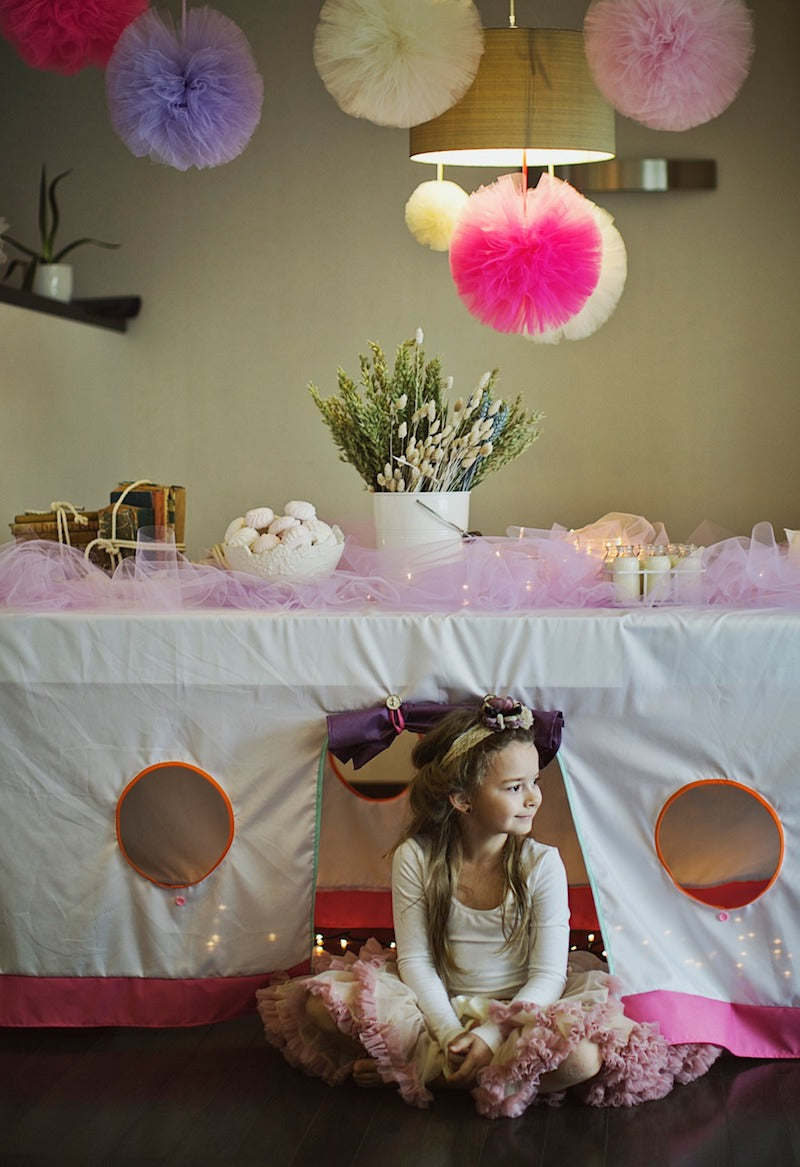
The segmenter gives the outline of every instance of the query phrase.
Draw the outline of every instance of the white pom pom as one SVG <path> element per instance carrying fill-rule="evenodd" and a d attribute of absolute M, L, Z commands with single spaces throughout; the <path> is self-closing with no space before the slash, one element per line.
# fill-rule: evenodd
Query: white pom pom
<path fill-rule="evenodd" d="M 448 251 L 453 232 L 460 216 L 469 199 L 468 193 L 456 183 L 446 180 L 432 180 L 421 183 L 414 191 L 405 205 L 405 222 L 413 237 L 420 243 L 436 251 Z"/>
<path fill-rule="evenodd" d="M 244 525 L 237 530 L 229 537 L 225 541 L 228 545 L 240 547 L 251 547 L 258 536 L 258 531 L 254 528 Z"/>
<path fill-rule="evenodd" d="M 474 80 L 483 50 L 483 33 L 479 12 L 470 0 L 326 0 L 322 7 L 313 45 L 314 62 L 325 86 L 344 112 L 356 117 L 364 117 L 380 125 L 409 127 L 439 116 L 462 97 Z"/>
<path fill-rule="evenodd" d="M 260 554 L 268 552 L 280 545 L 281 541 L 280 537 L 276 535 L 265 532 L 257 536 L 251 547 L 253 554 Z"/>
<path fill-rule="evenodd" d="M 312 537 L 311 533 L 306 526 L 299 524 L 298 525 L 285 531 L 281 537 L 281 541 L 282 545 L 288 548 L 295 548 L 303 546 L 310 546 L 312 543 Z"/>
<path fill-rule="evenodd" d="M 278 536 L 282 536 L 284 532 L 300 524 L 300 520 L 288 515 L 283 515 L 275 518 L 268 528 L 268 532 Z"/>
<path fill-rule="evenodd" d="M 245 516 L 245 523 L 250 526 L 262 531 L 267 529 L 275 517 L 273 509 L 269 507 L 258 507 L 248 511 Z"/>
<path fill-rule="evenodd" d="M 303 525 L 310 533 L 312 537 L 312 543 L 317 544 L 325 542 L 333 536 L 333 531 L 332 527 L 322 520 L 316 518 L 304 522 Z"/>
<path fill-rule="evenodd" d="M 284 510 L 285 514 L 303 521 L 316 518 L 316 508 L 309 502 L 302 500 L 293 500 L 286 503 Z"/>
<path fill-rule="evenodd" d="M 229 542 L 231 537 L 242 528 L 247 525 L 244 517 L 238 517 L 229 524 L 223 537 L 223 542 Z"/>

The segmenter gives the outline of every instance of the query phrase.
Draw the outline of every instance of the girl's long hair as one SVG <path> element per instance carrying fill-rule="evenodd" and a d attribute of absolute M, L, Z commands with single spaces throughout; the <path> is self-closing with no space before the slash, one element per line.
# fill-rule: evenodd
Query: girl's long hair
<path fill-rule="evenodd" d="M 428 874 L 424 892 L 427 909 L 427 935 L 429 950 L 438 973 L 447 984 L 457 967 L 452 956 L 448 925 L 452 901 L 457 885 L 463 857 L 459 815 L 451 801 L 451 795 L 460 794 L 470 800 L 479 788 L 493 756 L 514 741 L 534 745 L 534 729 L 508 729 L 492 733 L 454 761 L 443 766 L 443 760 L 454 741 L 469 729 L 482 724 L 479 710 L 459 709 L 451 712 L 419 741 L 411 755 L 416 772 L 409 789 L 409 811 L 403 832 L 394 849 L 407 839 L 414 838 L 425 844 L 428 855 Z M 510 835 L 504 844 L 503 855 L 506 894 L 503 900 L 503 927 L 506 949 L 516 953 L 526 949 L 531 921 L 531 907 L 522 855 L 525 838 Z"/>

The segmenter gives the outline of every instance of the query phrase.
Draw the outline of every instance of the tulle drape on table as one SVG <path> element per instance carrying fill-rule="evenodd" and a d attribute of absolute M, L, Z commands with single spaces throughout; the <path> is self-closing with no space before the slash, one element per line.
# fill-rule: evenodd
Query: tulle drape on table
<path fill-rule="evenodd" d="M 454 612 L 464 609 L 492 612 L 554 608 L 602 608 L 615 606 L 613 586 L 601 571 L 604 542 L 669 542 L 665 529 L 637 515 L 610 514 L 580 530 L 509 528 L 509 535 L 395 551 L 375 550 L 349 535 L 338 569 L 325 578 L 305 581 L 267 580 L 204 563 L 193 563 L 178 553 L 142 543 L 135 556 L 123 560 L 111 576 L 86 560 L 80 550 L 46 541 L 19 541 L 0 546 L 0 604 L 10 608 L 42 610 L 230 608 L 248 610 L 369 610 Z M 778 544 L 769 522 L 757 523 L 750 536 L 725 537 L 702 550 L 703 573 L 696 604 L 717 606 L 800 608 L 800 557 L 790 555 L 786 544 Z"/>

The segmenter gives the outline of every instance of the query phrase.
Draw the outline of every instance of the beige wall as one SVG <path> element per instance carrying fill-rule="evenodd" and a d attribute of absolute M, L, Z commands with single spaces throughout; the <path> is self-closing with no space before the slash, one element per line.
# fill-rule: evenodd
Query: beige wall
<path fill-rule="evenodd" d="M 523 394 L 547 415 L 543 437 L 530 452 L 475 491 L 472 522 L 491 534 L 510 524 L 580 526 L 613 509 L 665 520 L 673 539 L 685 539 L 704 518 L 744 534 L 759 520 L 800 528 L 798 267 L 800 163 L 798 156 L 800 7 L 792 0 L 754 0 L 756 54 L 751 75 L 734 105 L 718 119 L 687 134 L 659 134 L 618 118 L 620 156 L 709 157 L 718 161 L 717 192 L 603 196 L 629 248 L 628 285 L 615 315 L 592 339 L 550 347 L 499 334 L 473 320 L 456 296 L 445 257 L 418 246 L 404 227 L 403 203 L 429 171 L 407 160 L 407 134 L 346 117 L 324 91 L 310 55 L 320 0 L 229 0 L 220 6 L 247 34 L 265 81 L 262 122 L 246 152 L 224 168 L 183 173 L 133 158 L 108 125 L 102 74 L 90 69 L 70 79 L 25 68 L 7 44 L 0 44 L 0 211 L 20 237 L 34 238 L 38 166 L 75 171 L 62 188 L 65 238 L 89 234 L 123 243 L 118 253 L 87 248 L 76 252 L 76 296 L 140 293 L 143 311 L 125 336 L 70 324 L 0 304 L 2 431 L 0 527 L 18 510 L 60 498 L 100 506 L 118 477 L 150 477 L 188 486 L 190 553 L 218 540 L 229 519 L 253 505 L 309 496 L 326 516 L 344 523 L 369 513 L 356 471 L 341 463 L 305 389 L 308 379 L 332 392 L 339 364 L 353 372 L 369 337 L 390 350 L 422 325 L 428 354 L 440 353 L 459 390 L 468 391 L 486 368 L 500 367 L 502 392 Z M 517 3 L 517 22 L 579 26 L 585 3 L 526 3 Z M 504 24 L 506 4 L 478 2 L 485 24 Z M 446 175 L 472 189 L 492 174 L 451 170 Z"/>

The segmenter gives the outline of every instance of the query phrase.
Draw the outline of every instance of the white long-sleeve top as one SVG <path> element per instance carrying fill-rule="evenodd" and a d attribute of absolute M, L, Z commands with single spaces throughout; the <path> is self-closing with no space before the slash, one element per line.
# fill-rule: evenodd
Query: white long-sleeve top
<path fill-rule="evenodd" d="M 517 956 L 503 949 L 502 906 L 489 910 L 470 909 L 453 897 L 448 927 L 454 961 L 461 971 L 452 973 L 447 987 L 435 969 L 428 945 L 426 924 L 427 908 L 424 891 L 427 873 L 426 845 L 413 838 L 402 843 L 393 857 L 392 888 L 394 924 L 400 978 L 413 990 L 428 1027 L 443 1048 L 465 1030 L 451 1004 L 451 998 L 462 994 L 504 1001 L 523 1001 L 545 1006 L 559 999 L 565 985 L 569 940 L 569 914 L 566 871 L 557 849 L 528 839 L 524 842 L 523 859 L 532 906 L 528 950 Z M 486 1022 L 474 1030 L 494 1051 L 500 1046 L 500 1030 L 494 1023 Z"/>

